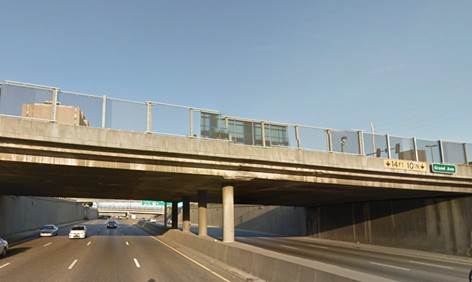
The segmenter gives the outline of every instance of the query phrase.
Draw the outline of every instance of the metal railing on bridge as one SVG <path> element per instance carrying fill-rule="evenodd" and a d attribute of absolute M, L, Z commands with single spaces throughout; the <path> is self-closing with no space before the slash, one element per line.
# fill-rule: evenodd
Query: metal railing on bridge
<path fill-rule="evenodd" d="M 419 161 L 433 163 L 472 164 L 472 144 L 440 140 L 426 140 L 413 137 L 402 137 L 385 134 L 374 134 L 357 130 L 342 130 L 297 124 L 248 119 L 225 115 L 215 110 L 150 101 L 143 102 L 65 91 L 58 88 L 4 80 L 0 85 L 0 115 L 39 119 L 62 123 L 101 128 L 107 128 L 120 130 L 203 138 L 218 139 L 246 145 L 270 147 L 279 146 L 296 148 L 300 149 L 363 155 L 372 157 Z"/>

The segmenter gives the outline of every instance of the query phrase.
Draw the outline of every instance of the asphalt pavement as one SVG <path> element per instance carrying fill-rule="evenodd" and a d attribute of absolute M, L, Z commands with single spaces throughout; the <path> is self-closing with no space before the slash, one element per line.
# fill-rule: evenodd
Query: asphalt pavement
<path fill-rule="evenodd" d="M 39 238 L 19 244 L 11 248 L 7 257 L 0 260 L 0 282 L 45 281 L 144 281 L 148 282 L 163 281 L 236 281 L 240 280 L 224 270 L 214 267 L 211 263 L 199 260 L 195 262 L 129 222 L 120 222 L 118 229 L 106 229 L 105 220 L 86 221 L 89 236 L 85 239 L 69 239 L 67 235 L 71 226 L 61 228 L 58 236 Z M 376 250 L 357 249 L 340 244 L 321 242 L 308 237 L 281 237 L 247 231 L 237 230 L 237 241 L 280 253 L 331 264 L 400 281 L 468 281 L 468 273 L 472 268 L 470 264 L 446 258 L 421 256 L 398 252 L 389 253 L 382 249 Z M 221 230 L 217 228 L 209 228 L 209 234 L 216 238 L 221 238 Z"/>
<path fill-rule="evenodd" d="M 0 260 L 0 282 L 45 281 L 51 282 L 58 281 L 98 281 L 102 282 L 111 281 L 144 281 L 148 282 L 163 281 L 232 281 L 237 280 L 226 273 L 203 263 L 199 264 L 182 255 L 134 225 L 122 222 L 117 229 L 106 229 L 105 220 L 93 220 L 85 223 L 88 229 L 88 237 L 84 239 L 68 239 L 68 234 L 70 226 L 60 229 L 58 236 L 37 238 L 12 247 L 7 257 Z"/>
<path fill-rule="evenodd" d="M 430 282 L 469 281 L 468 276 L 472 268 L 471 260 L 458 261 L 449 257 L 436 255 L 426 256 L 422 253 L 414 254 L 410 251 L 399 249 L 393 252 L 381 247 L 367 249 L 349 247 L 342 243 L 336 244 L 336 240 L 329 242 L 315 239 L 311 237 L 283 237 L 272 234 L 254 232 L 245 230 L 236 230 L 236 241 L 276 252 L 335 265 L 345 268 L 371 274 L 398 281 L 426 281 Z M 221 228 L 212 227 L 207 230 L 209 235 L 215 238 L 221 239 Z M 198 232 L 197 226 L 192 226 L 192 232 Z"/>

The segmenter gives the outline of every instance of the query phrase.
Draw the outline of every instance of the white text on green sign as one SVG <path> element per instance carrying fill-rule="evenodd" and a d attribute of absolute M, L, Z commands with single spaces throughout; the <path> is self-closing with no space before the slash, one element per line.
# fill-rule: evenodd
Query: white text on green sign
<path fill-rule="evenodd" d="M 457 169 L 456 170 L 456 166 L 451 164 L 432 164 L 431 166 L 432 172 L 436 173 L 455 174 Z"/>

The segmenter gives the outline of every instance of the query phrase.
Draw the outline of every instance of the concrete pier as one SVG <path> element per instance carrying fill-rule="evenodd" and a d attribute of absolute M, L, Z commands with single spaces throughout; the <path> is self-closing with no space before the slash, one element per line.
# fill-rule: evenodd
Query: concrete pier
<path fill-rule="evenodd" d="M 199 190 L 198 193 L 198 235 L 204 237 L 202 236 L 207 236 L 207 191 L 205 190 Z"/>
<path fill-rule="evenodd" d="M 234 242 L 234 187 L 229 185 L 223 187 L 222 191 L 223 213 L 223 242 Z"/>
<path fill-rule="evenodd" d="M 182 230 L 185 232 L 190 232 L 191 223 L 190 220 L 190 202 L 188 197 L 184 197 L 183 200 L 183 208 L 182 215 L 183 215 L 182 219 L 183 221 L 182 226 Z"/>
<path fill-rule="evenodd" d="M 177 229 L 178 227 L 178 203 L 177 201 L 173 201 L 172 204 L 172 215 L 171 213 L 172 219 L 172 229 Z"/>
<path fill-rule="evenodd" d="M 164 202 L 164 219 L 163 221 L 164 227 L 167 227 L 167 221 L 168 215 L 167 206 L 167 202 Z"/>

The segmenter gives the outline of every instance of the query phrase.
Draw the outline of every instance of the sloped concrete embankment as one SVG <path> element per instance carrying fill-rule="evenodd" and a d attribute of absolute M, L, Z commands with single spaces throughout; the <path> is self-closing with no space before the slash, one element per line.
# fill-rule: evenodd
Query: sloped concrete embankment
<path fill-rule="evenodd" d="M 210 258 L 215 259 L 231 267 L 233 267 L 267 281 L 283 282 L 290 281 L 298 282 L 315 281 L 330 281 L 334 282 L 357 281 L 376 281 L 380 282 L 393 281 L 385 278 L 347 269 L 341 267 L 320 262 L 291 256 L 266 250 L 237 242 L 231 243 L 223 243 L 210 237 L 203 238 L 191 233 L 186 233 L 179 230 L 167 230 L 158 238 L 169 243 L 179 245 L 202 254 Z M 137 225 L 153 234 L 158 234 L 162 232 L 164 228 L 149 223 L 139 222 Z"/>
<path fill-rule="evenodd" d="M 39 228 L 45 224 L 50 224 L 63 225 L 84 220 L 97 218 L 98 214 L 96 209 L 87 208 L 76 202 L 54 198 L 14 196 L 0 196 L 0 236 L 6 239 L 10 242 L 16 242 L 37 235 Z"/>

